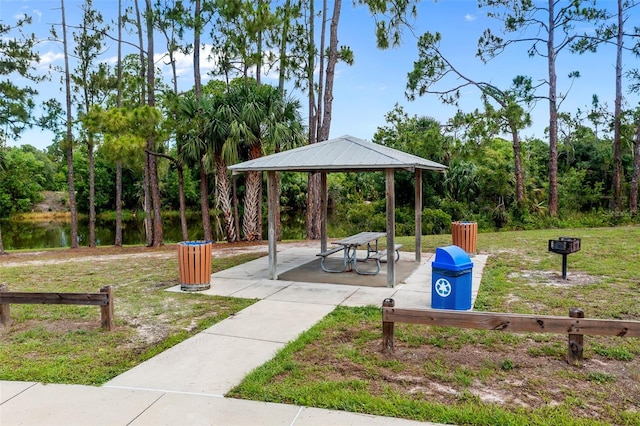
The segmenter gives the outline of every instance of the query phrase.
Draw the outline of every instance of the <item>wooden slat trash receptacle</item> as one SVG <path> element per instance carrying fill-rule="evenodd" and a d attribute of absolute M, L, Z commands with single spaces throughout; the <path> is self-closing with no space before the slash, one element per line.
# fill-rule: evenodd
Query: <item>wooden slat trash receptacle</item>
<path fill-rule="evenodd" d="M 476 246 L 477 240 L 477 223 L 475 222 L 458 221 L 452 223 L 452 243 L 466 251 L 469 254 L 476 254 L 477 250 Z"/>
<path fill-rule="evenodd" d="M 211 264 L 212 242 L 208 241 L 188 241 L 178 243 L 178 259 L 181 290 L 186 291 L 202 291 L 210 288 L 211 272 Z"/>

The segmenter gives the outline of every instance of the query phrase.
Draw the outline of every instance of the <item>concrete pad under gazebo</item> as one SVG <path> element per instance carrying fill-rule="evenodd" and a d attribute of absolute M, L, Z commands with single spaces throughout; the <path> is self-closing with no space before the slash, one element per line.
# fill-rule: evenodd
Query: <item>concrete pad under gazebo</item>
<path fill-rule="evenodd" d="M 321 252 L 327 251 L 327 204 L 328 199 L 327 182 L 327 173 L 336 172 L 368 172 L 381 171 L 385 173 L 386 183 L 386 231 L 387 247 L 393 247 L 395 243 L 395 202 L 394 175 L 396 170 L 407 170 L 415 173 L 415 261 L 421 261 L 422 209 L 422 170 L 443 172 L 448 168 L 444 165 L 413 155 L 351 136 L 347 135 L 341 137 L 293 149 L 230 166 L 233 174 L 252 171 L 267 172 L 268 222 L 269 279 L 278 280 L 277 265 L 277 250 L 275 213 L 279 207 L 279 199 L 276 190 L 276 172 L 297 172 L 320 173 L 321 179 Z M 388 250 L 386 263 L 387 273 L 387 287 L 395 287 L 395 273 L 394 250 Z"/>

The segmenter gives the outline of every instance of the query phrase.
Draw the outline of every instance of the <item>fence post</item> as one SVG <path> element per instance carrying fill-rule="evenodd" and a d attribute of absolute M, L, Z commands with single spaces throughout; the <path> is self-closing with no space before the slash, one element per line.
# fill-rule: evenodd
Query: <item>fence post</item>
<path fill-rule="evenodd" d="M 108 297 L 108 301 L 107 305 L 100 305 L 101 313 L 101 327 L 109 331 L 112 331 L 114 327 L 114 311 L 113 290 L 113 286 L 104 286 L 100 288 L 100 293 L 106 293 Z"/>
<path fill-rule="evenodd" d="M 387 354 L 392 354 L 394 350 L 394 322 L 387 322 L 383 321 L 383 351 Z M 394 299 L 390 298 L 386 298 L 383 302 L 383 307 L 394 307 L 395 303 Z"/>
<path fill-rule="evenodd" d="M 583 361 L 583 334 L 578 334 L 568 333 L 568 351 L 567 362 L 572 365 L 576 366 L 581 364 Z M 569 313 L 570 318 L 584 318 L 584 311 L 579 308 L 570 308 Z"/>
<path fill-rule="evenodd" d="M 5 326 L 10 326 L 11 322 L 10 313 L 10 304 L 6 303 L 0 303 L 0 325 Z M 0 284 L 0 292 L 7 292 L 9 287 L 5 284 Z"/>

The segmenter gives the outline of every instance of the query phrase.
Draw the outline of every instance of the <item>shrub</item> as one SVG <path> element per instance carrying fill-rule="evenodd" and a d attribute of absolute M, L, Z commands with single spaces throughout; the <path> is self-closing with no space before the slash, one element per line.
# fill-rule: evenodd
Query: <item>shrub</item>
<path fill-rule="evenodd" d="M 376 203 L 364 202 L 341 206 L 338 206 L 337 214 L 345 219 L 340 223 L 340 233 L 347 235 L 356 233 L 364 230 L 381 232 L 385 230 L 386 224 L 386 216 L 384 212 L 380 212 Z"/>
<path fill-rule="evenodd" d="M 440 204 L 440 210 L 448 214 L 455 220 L 461 220 L 470 218 L 472 214 L 468 204 L 463 203 L 459 201 L 444 199 Z"/>
<path fill-rule="evenodd" d="M 424 209 L 422 213 L 422 224 L 423 234 L 427 235 L 432 234 L 438 234 L 449 233 L 451 230 L 451 224 L 452 220 L 449 214 L 439 209 Z"/>
<path fill-rule="evenodd" d="M 415 234 L 415 213 L 413 209 L 406 207 L 401 207 L 396 210 L 395 218 L 396 224 L 395 232 L 397 236 L 411 236 Z"/>

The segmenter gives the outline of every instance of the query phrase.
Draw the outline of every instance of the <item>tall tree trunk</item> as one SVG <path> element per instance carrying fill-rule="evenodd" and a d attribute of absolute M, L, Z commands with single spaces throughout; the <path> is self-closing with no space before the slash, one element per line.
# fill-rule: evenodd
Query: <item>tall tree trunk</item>
<path fill-rule="evenodd" d="M 163 228 L 161 214 L 161 200 L 159 186 L 158 167 L 157 169 L 158 158 L 155 154 L 150 154 L 149 161 L 150 166 L 151 190 L 153 209 L 153 246 L 156 247 L 163 245 Z M 147 51 L 148 68 L 147 73 L 148 97 L 148 105 L 155 108 L 155 77 L 154 54 L 154 41 L 153 10 L 151 0 L 146 0 L 146 7 Z M 155 136 L 151 136 L 147 138 L 147 147 L 150 153 L 155 153 L 157 150 Z"/>
<path fill-rule="evenodd" d="M 324 40 L 326 24 L 327 6 L 326 0 L 323 3 L 322 23 L 319 54 L 319 66 L 320 74 L 318 82 L 318 99 L 316 104 L 315 93 L 315 82 L 314 78 L 315 62 L 315 13 L 313 5 L 314 2 L 310 2 L 309 25 L 309 48 L 308 65 L 309 69 L 307 70 L 309 101 L 309 145 L 319 141 L 318 135 L 320 127 L 320 119 L 322 111 L 321 105 L 324 70 Z M 322 198 L 320 173 L 308 173 L 307 209 L 306 216 L 306 233 L 307 239 L 321 239 L 321 202 Z"/>
<path fill-rule="evenodd" d="M 63 35 L 63 46 L 65 65 L 65 83 L 66 105 L 66 152 L 68 172 L 69 201 L 69 205 L 71 216 L 71 225 L 70 248 L 78 248 L 78 230 L 76 200 L 73 161 L 73 146 L 72 123 L 72 110 L 71 93 L 70 74 L 68 48 L 67 31 L 64 2 L 64 0 L 61 0 L 62 25 Z"/>
<path fill-rule="evenodd" d="M 315 143 L 324 140 L 320 137 L 322 130 L 323 107 L 325 76 L 325 49 L 326 31 L 328 7 L 327 0 L 323 0 L 322 22 L 321 29 L 318 64 L 319 74 L 317 87 L 316 112 L 315 118 L 316 118 L 316 128 Z"/>
<path fill-rule="evenodd" d="M 333 12 L 331 22 L 329 40 L 329 53 L 325 75 L 324 60 L 327 14 L 328 9 L 327 0 L 323 1 L 323 6 L 320 48 L 318 91 L 318 97 L 312 126 L 310 122 L 310 133 L 313 129 L 316 136 L 314 142 L 326 141 L 329 137 L 331 121 L 335 68 L 338 58 L 338 29 L 342 0 L 333 1 Z M 322 200 L 320 177 L 320 173 L 310 173 L 308 179 L 307 210 L 307 239 L 321 239 L 321 198 Z"/>
<path fill-rule="evenodd" d="M 202 91 L 201 84 L 200 55 L 201 33 L 203 24 L 201 14 L 201 0 L 195 0 L 194 17 L 194 44 L 193 58 L 194 80 L 194 93 L 197 100 L 200 101 Z M 204 240 L 212 240 L 211 222 L 210 215 L 210 210 L 208 200 L 208 192 L 207 171 L 205 158 L 205 154 L 201 152 L 200 166 L 201 212 L 203 224 Z"/>
<path fill-rule="evenodd" d="M 142 23 L 139 5 L 138 0 L 134 0 L 135 11 L 136 15 L 136 27 L 138 34 L 139 51 L 140 65 L 140 77 L 141 81 L 145 81 L 146 77 L 146 65 L 144 49 L 143 38 Z M 146 97 L 146 91 L 147 85 L 141 84 L 140 86 L 142 90 L 140 99 L 142 104 L 144 105 Z"/>
<path fill-rule="evenodd" d="M 89 173 L 89 247 L 96 247 L 96 241 L 95 230 L 96 222 L 95 199 L 95 160 L 93 142 L 91 136 L 89 136 L 87 150 Z"/>
<path fill-rule="evenodd" d="M 282 10 L 284 10 L 283 23 L 279 49 L 279 66 L 278 91 L 283 99 L 285 92 L 284 87 L 286 79 L 287 65 L 288 60 L 287 55 L 287 45 L 289 34 L 290 20 L 291 0 L 286 0 Z"/>
<path fill-rule="evenodd" d="M 549 35 L 547 44 L 548 62 L 549 88 L 549 113 L 550 117 L 549 132 L 549 210 L 550 216 L 557 216 L 558 212 L 558 184 L 557 180 L 558 166 L 558 134 L 557 87 L 557 81 L 555 61 L 556 57 L 556 53 L 554 47 L 554 30 L 557 25 L 554 22 L 554 8 L 555 0 L 549 0 L 549 23 L 548 21 Z"/>
<path fill-rule="evenodd" d="M 257 214 L 257 223 L 256 228 L 257 240 L 260 241 L 263 239 L 262 236 L 263 223 L 262 216 L 263 210 L 262 206 L 263 194 L 263 174 L 259 173 L 258 189 L 257 208 L 258 213 Z"/>
<path fill-rule="evenodd" d="M 308 91 L 308 144 L 312 144 L 316 142 L 317 133 L 317 118 L 318 112 L 316 111 L 315 100 L 315 83 L 314 76 L 316 60 L 315 59 L 315 12 L 314 3 L 313 1 L 309 3 L 308 39 L 307 42 L 308 46 L 307 57 L 307 68 L 306 72 Z M 310 214 L 308 210 L 306 214 Z"/>
<path fill-rule="evenodd" d="M 217 171 L 216 172 L 216 181 L 219 203 L 220 201 L 220 207 L 223 214 L 223 220 L 227 242 L 234 242 L 238 240 L 236 229 L 234 222 L 231 195 L 231 189 L 228 177 L 227 168 L 226 164 L 222 158 L 222 156 L 218 154 L 215 158 Z"/>
<path fill-rule="evenodd" d="M 621 131 L 622 99 L 622 57 L 624 34 L 624 30 L 623 7 L 622 0 L 617 0 L 617 14 L 618 18 L 617 33 L 616 71 L 614 113 L 614 129 L 613 152 L 613 166 L 612 189 L 613 191 L 610 208 L 615 212 L 620 212 L 622 208 L 622 187 L 623 175 Z"/>
<path fill-rule="evenodd" d="M 257 60 L 256 67 L 256 82 L 259 86 L 261 83 L 261 69 L 263 49 L 262 42 L 263 44 L 263 36 L 261 28 L 257 33 L 256 42 L 256 56 Z M 256 21 L 261 20 L 261 10 L 263 6 L 264 2 L 263 0 L 258 0 L 256 8 Z M 262 27 L 262 21 L 259 26 Z"/>
<path fill-rule="evenodd" d="M 208 190 L 207 173 L 205 165 L 205 158 L 203 157 L 200 161 L 200 191 L 201 211 L 203 224 L 204 240 L 212 240 L 212 234 L 210 222 L 210 213 L 208 197 Z"/>
<path fill-rule="evenodd" d="M 279 68 L 278 91 L 283 100 L 285 96 L 284 83 L 285 85 L 288 58 L 287 57 L 287 45 L 289 34 L 290 20 L 291 0 L 286 0 L 283 8 L 284 12 L 283 19 L 283 24 L 279 49 Z M 282 240 L 281 211 L 279 207 L 275 213 L 276 235 L 276 240 Z M 280 173 L 276 171 L 275 178 L 275 191 L 279 200 L 281 196 L 281 186 Z M 280 152 L 279 144 L 276 148 L 275 153 Z"/>
<path fill-rule="evenodd" d="M 166 4 L 167 9 L 158 11 L 161 17 L 160 19 L 162 24 L 160 29 L 166 40 L 167 50 L 171 71 L 174 95 L 178 98 L 179 92 L 177 79 L 178 79 L 175 53 L 177 49 L 175 35 L 178 24 L 175 19 L 169 18 L 170 12 L 170 5 Z M 172 162 L 176 169 L 178 180 L 179 211 L 182 239 L 184 241 L 188 240 L 188 227 L 186 215 L 186 203 L 184 189 L 184 168 L 181 161 L 182 157 L 182 143 L 178 141 L 176 145 L 176 158 L 168 157 Z M 174 1 L 172 7 L 177 7 Z"/>
<path fill-rule="evenodd" d="M 201 0 L 195 0 L 194 21 L 195 28 L 194 29 L 194 50 L 193 55 L 194 77 L 194 93 L 197 99 L 199 100 L 201 96 L 201 82 L 200 59 L 200 49 L 202 25 L 201 18 Z"/>
<path fill-rule="evenodd" d="M 182 165 L 178 163 L 177 168 L 178 180 L 179 200 L 180 220 L 181 224 L 182 240 L 185 241 L 189 240 L 188 234 L 188 230 L 186 214 L 186 203 L 184 187 L 184 169 Z M 180 154 L 177 155 L 180 156 Z"/>
<path fill-rule="evenodd" d="M 522 166 L 521 151 L 518 128 L 514 123 L 511 126 L 512 139 L 514 156 L 514 172 L 516 183 L 516 200 L 519 208 L 523 207 L 524 201 L 524 187 Z"/>
<path fill-rule="evenodd" d="M 175 163 L 178 176 L 179 206 L 180 217 L 182 236 L 182 240 L 186 241 L 189 239 L 188 234 L 188 227 L 186 213 L 186 201 L 184 187 L 184 168 L 180 159 L 182 156 L 182 147 L 181 143 L 178 143 L 176 148 L 178 160 Z M 174 94 L 178 96 L 177 75 L 176 62 L 172 52 L 170 52 L 170 59 L 174 85 Z"/>
<path fill-rule="evenodd" d="M 335 0 L 333 14 L 330 27 L 330 33 L 329 54 L 327 62 L 326 79 L 325 90 L 323 100 L 323 116 L 318 139 L 320 141 L 328 140 L 330 132 L 332 114 L 333 90 L 335 75 L 335 69 L 338 59 L 338 28 L 341 10 L 341 6 L 342 0 Z"/>
<path fill-rule="evenodd" d="M 116 220 L 114 245 L 117 247 L 121 247 L 123 243 L 122 232 L 122 162 L 119 158 L 116 162 Z M 118 0 L 118 21 L 117 66 L 117 106 L 119 109 L 122 105 L 122 24 L 122 0 Z"/>
<path fill-rule="evenodd" d="M 245 238 L 248 241 L 257 241 L 261 239 L 261 234 L 258 229 L 258 205 L 260 201 L 258 188 L 262 181 L 260 172 L 252 171 L 246 173 L 246 178 L 245 182 L 246 186 L 245 200 L 244 205 L 245 206 L 244 213 L 242 217 L 243 226 L 242 227 Z"/>
<path fill-rule="evenodd" d="M 246 172 L 245 189 L 245 196 L 243 220 L 243 230 L 246 241 L 258 241 L 262 239 L 262 235 L 259 216 L 260 212 L 261 197 L 262 177 L 261 172 Z M 254 143 L 249 150 L 249 160 L 261 157 L 261 143 Z"/>
<path fill-rule="evenodd" d="M 150 161 L 150 154 L 145 153 L 144 184 L 144 199 L 145 225 L 146 245 L 149 247 L 153 246 L 153 232 L 152 209 L 152 205 L 150 193 L 151 184 L 149 159 Z"/>
<path fill-rule="evenodd" d="M 263 29 L 264 22 L 262 22 L 263 17 L 262 15 L 262 11 L 265 4 L 264 0 L 258 0 L 256 8 L 256 21 L 259 22 L 256 40 L 256 57 L 257 61 L 256 66 L 256 82 L 258 86 L 261 84 L 261 68 L 263 57 Z M 257 203 L 257 223 L 255 227 L 256 240 L 262 240 L 262 201 L 263 197 L 262 178 L 262 174 L 260 173 L 259 184 L 257 190 L 258 194 Z M 280 220 L 280 215 L 278 210 L 277 215 L 277 224 Z M 258 151 L 258 158 L 262 155 L 262 151 Z"/>
<path fill-rule="evenodd" d="M 123 245 L 122 228 L 122 161 L 117 159 L 116 166 L 116 229 L 114 245 L 117 247 L 121 247 Z"/>
<path fill-rule="evenodd" d="M 237 185 L 237 177 L 232 175 L 232 180 L 233 202 L 233 208 L 234 226 L 237 240 L 240 240 L 241 238 L 239 234 L 240 226 L 239 211 L 238 209 L 239 203 Z"/>
<path fill-rule="evenodd" d="M 153 230 L 152 207 L 150 190 L 151 186 L 150 167 L 149 155 L 146 151 L 144 165 L 144 189 L 143 187 L 144 196 L 143 209 L 145 214 L 144 223 L 145 224 L 146 246 L 153 246 Z M 136 26 L 138 33 L 139 48 L 140 68 L 140 77 L 141 81 L 146 81 L 147 74 L 146 70 L 147 66 L 147 62 L 145 58 L 143 39 L 142 22 L 138 0 L 134 0 L 135 11 L 136 15 Z M 142 91 L 140 101 L 143 106 L 146 102 L 148 84 L 141 84 Z"/>

